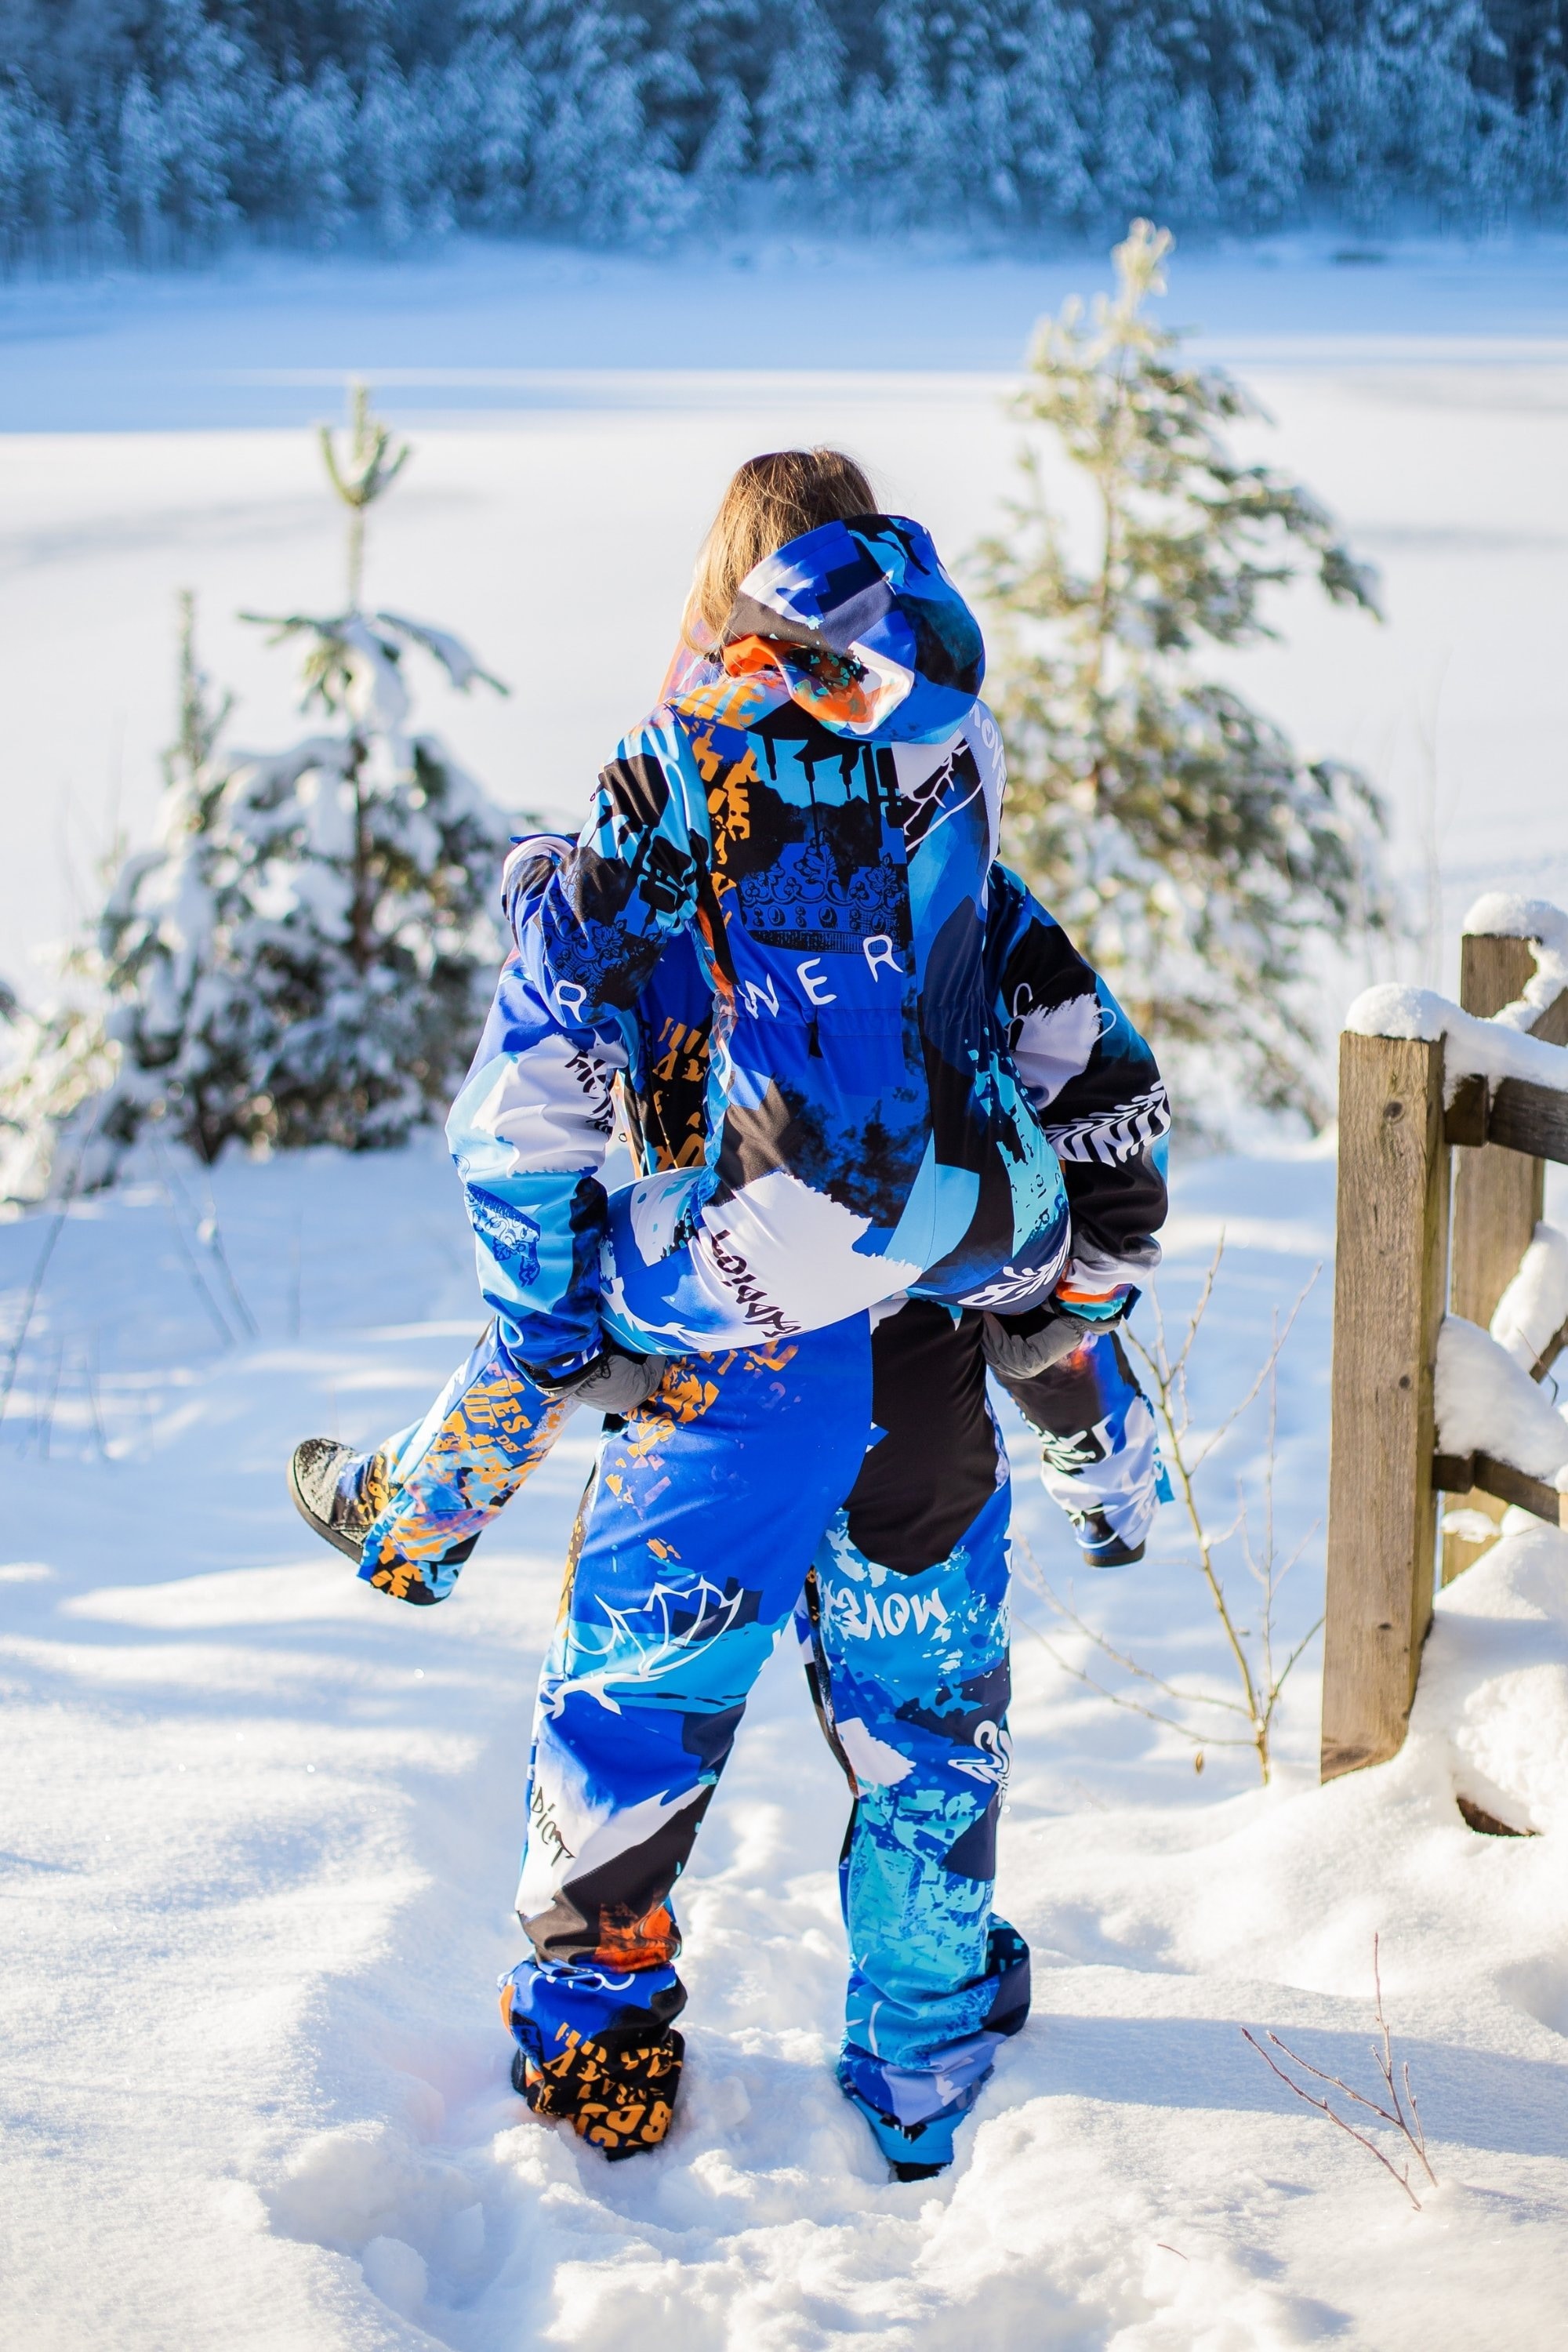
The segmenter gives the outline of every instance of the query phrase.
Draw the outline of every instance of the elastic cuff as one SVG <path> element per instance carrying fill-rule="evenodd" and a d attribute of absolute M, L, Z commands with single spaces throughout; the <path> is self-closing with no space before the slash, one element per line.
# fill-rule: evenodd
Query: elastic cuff
<path fill-rule="evenodd" d="M 366 1534 L 359 1578 L 395 1599 L 419 1605 L 430 1605 L 447 1597 L 456 1583 L 461 1568 L 475 1549 L 479 1536 L 477 1531 L 444 1548 L 429 1537 L 430 1550 L 416 1557 L 405 1557 L 394 1542 L 389 1548 L 379 1521 Z M 395 1511 L 384 1516 L 395 1518 Z"/>
<path fill-rule="evenodd" d="M 955 2133 L 968 2109 L 939 2115 L 912 2128 L 906 2128 L 869 2105 L 840 2074 L 839 2083 L 845 2095 L 864 2117 L 879 2149 L 889 2162 L 946 2167 L 953 2161 Z"/>

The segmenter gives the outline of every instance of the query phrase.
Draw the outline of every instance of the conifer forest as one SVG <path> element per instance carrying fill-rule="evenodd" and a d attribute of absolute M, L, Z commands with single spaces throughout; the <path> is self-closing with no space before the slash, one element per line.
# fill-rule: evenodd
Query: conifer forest
<path fill-rule="evenodd" d="M 1563 0 L 890 0 L 876 10 L 844 0 L 0 0 L 0 255 L 9 263 L 64 267 L 196 257 L 244 228 L 313 249 L 362 239 L 395 248 L 455 226 L 639 245 L 754 218 L 881 231 L 932 226 L 978 233 L 1097 233 L 1148 211 L 1184 232 L 1257 232 L 1310 216 L 1358 229 L 1552 221 L 1568 205 L 1568 7 Z"/>

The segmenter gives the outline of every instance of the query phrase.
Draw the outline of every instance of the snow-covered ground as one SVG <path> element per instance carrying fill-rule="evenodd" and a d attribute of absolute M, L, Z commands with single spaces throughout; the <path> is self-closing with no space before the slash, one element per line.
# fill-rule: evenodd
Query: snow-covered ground
<path fill-rule="evenodd" d="M 435 1612 L 389 1603 L 300 1529 L 281 1484 L 289 1444 L 312 1429 L 368 1440 L 412 1414 L 474 1328 L 471 1277 L 456 1186 L 433 1138 L 399 1155 L 223 1165 L 210 1200 L 195 1171 L 167 1161 L 65 1223 L 4 1424 L 0 1985 L 0 2310 L 18 2347 L 161 2347 L 606 2345 L 656 2329 L 698 2352 L 813 2352 L 819 2347 L 1242 2352 L 1322 2342 L 1381 2352 L 1478 2352 L 1554 2340 L 1568 2243 L 1568 1539 L 1541 1529 L 1508 1544 L 1444 1598 L 1409 1746 L 1394 1767 L 1316 1789 L 1316 1651 L 1288 1701 L 1275 1788 L 1252 1790 L 1243 1758 L 1211 1748 L 1201 1780 L 1175 1737 L 1095 1698 L 1052 1664 L 1050 1611 L 1019 1584 L 1015 1794 L 1004 1828 L 1001 1900 L 1035 1946 L 1037 2004 L 939 2185 L 894 2187 L 829 2075 L 844 1969 L 834 1885 L 845 1798 L 789 1658 L 766 1672 L 681 1895 L 688 1937 L 689 2096 L 666 2150 L 620 2168 L 527 2119 L 510 2089 L 491 1984 L 520 1944 L 510 1909 L 530 1697 L 592 1433 L 569 1434 Z M 1184 1313 L 1223 1224 L 1228 1250 L 1196 1355 L 1200 1421 L 1237 1400 L 1286 1305 L 1331 1244 L 1332 1162 L 1322 1156 L 1205 1162 L 1180 1181 L 1163 1296 Z M 1237 2030 L 1263 2025 L 1368 2090 L 1373 1930 L 1399 2055 L 1408 2058 L 1442 2186 L 1417 2214 L 1371 2158 L 1279 2090 Z M 1224 1687 L 1224 1660 L 1173 1523 L 1150 1566 L 1077 1584 L 1080 1606 L 1154 1668 Z M 1279 1509 L 1288 1544 L 1321 1511 L 1328 1293 L 1319 1282 L 1281 1365 Z M 1071 1554 L 1017 1435 L 1018 1525 L 1045 1575 L 1065 1580 Z M 49 1230 L 37 1218 L 0 1229 L 0 1285 L 14 1312 Z M 1214 1469 L 1216 1510 L 1262 1451 L 1258 1410 Z M 1456 1787 L 1544 1836 L 1477 1836 L 1455 1810 Z M 1317 1613 L 1317 1541 L 1285 1590 L 1288 1638 Z M 258 1336 L 224 1344 L 242 1312 L 204 1227 L 217 1236 Z"/>
<path fill-rule="evenodd" d="M 1014 1799 L 1004 1828 L 1001 1900 L 1035 1946 L 1036 2005 L 940 2184 L 894 2188 L 829 2076 L 844 1965 L 833 1884 L 845 1800 L 790 1660 L 765 1674 L 683 1891 L 690 2093 L 667 2149 L 617 2168 L 528 2121 L 510 2089 L 491 1984 L 519 1948 L 510 1910 L 529 1702 L 592 1433 L 570 1433 L 436 1612 L 387 1603 L 303 1533 L 281 1486 L 289 1445 L 312 1430 L 369 1440 L 410 1417 L 471 1335 L 477 1303 L 457 1191 L 434 1138 L 391 1156 L 225 1163 L 214 1178 L 158 1160 L 63 1223 L 0 1424 L 0 2331 L 25 2352 L 444 2345 L 487 2352 L 670 2334 L 690 2352 L 1258 2352 L 1318 2342 L 1373 2352 L 1490 2352 L 1556 2340 L 1568 2233 L 1568 1539 L 1530 1523 L 1442 1599 L 1409 1746 L 1394 1767 L 1317 1789 L 1317 1648 L 1286 1694 L 1274 1787 L 1254 1790 L 1246 1757 L 1115 1710 L 1060 1669 L 1086 1660 L 1024 1574 L 1018 1582 Z M 264 747 L 295 732 L 289 664 L 234 614 L 333 604 L 339 539 L 306 425 L 363 368 L 417 439 L 417 461 L 374 526 L 375 597 L 465 631 L 516 694 L 425 708 L 500 798 L 568 809 L 660 671 L 692 544 L 734 459 L 784 438 L 844 437 L 957 551 L 992 520 L 1015 439 L 998 399 L 1033 316 L 1097 274 L 1091 264 L 778 252 L 645 262 L 459 247 L 435 264 L 259 263 L 220 278 L 0 289 L 0 635 L 6 683 L 0 971 L 23 983 L 116 821 L 144 835 L 170 716 L 170 592 L 198 589 L 209 667 L 242 691 L 237 739 Z M 1291 606 L 1289 648 L 1246 656 L 1249 688 L 1318 747 L 1359 756 L 1395 791 L 1407 867 L 1438 831 L 1451 919 L 1489 879 L 1563 898 L 1568 679 L 1556 643 L 1568 534 L 1568 279 L 1560 246 L 1405 251 L 1374 267 L 1284 246 L 1184 259 L 1170 309 L 1247 373 L 1281 422 L 1270 452 L 1321 489 L 1386 571 L 1389 627 Z M 1224 1232 L 1227 1253 L 1194 1359 L 1200 1422 L 1235 1402 L 1332 1235 L 1332 1159 L 1284 1153 L 1180 1166 L 1161 1295 L 1179 1322 Z M 1409 2061 L 1442 2185 L 1416 2213 L 1369 2156 L 1283 2092 L 1238 2033 L 1250 2022 L 1369 2089 L 1373 1930 L 1397 2051 Z M 1330 1289 L 1325 1267 L 1281 1360 L 1277 1486 L 1287 1647 L 1320 1611 Z M 1226 1689 L 1213 1618 L 1172 1515 L 1150 1564 L 1075 1587 L 1085 1614 L 1158 1674 Z M 1208 1474 L 1214 1515 L 1259 1508 L 1267 1402 L 1260 1398 Z M 1074 1558 L 1016 1433 L 1017 1527 L 1042 1574 L 1065 1590 Z M 50 1224 L 0 1225 L 0 1379 Z M 1542 1836 L 1484 1838 L 1463 1824 L 1456 1789 Z"/>

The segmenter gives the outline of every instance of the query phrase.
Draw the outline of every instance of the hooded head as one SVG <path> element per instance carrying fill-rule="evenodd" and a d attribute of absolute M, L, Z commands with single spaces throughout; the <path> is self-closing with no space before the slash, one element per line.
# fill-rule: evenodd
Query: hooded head
<path fill-rule="evenodd" d="M 868 513 L 828 522 L 791 541 L 758 562 L 742 580 L 721 637 L 721 659 L 731 675 L 772 668 L 792 698 L 834 732 L 870 741 L 936 741 L 956 731 L 976 698 L 984 675 L 984 643 L 975 618 L 944 571 L 927 530 L 908 518 Z"/>
<path fill-rule="evenodd" d="M 863 741 L 941 741 L 963 723 L 984 676 L 984 649 L 977 624 L 942 569 L 928 533 L 917 522 L 879 513 L 870 481 L 854 459 L 829 446 L 764 453 L 748 459 L 732 477 L 699 555 L 683 621 L 683 647 L 665 684 L 668 696 L 703 675 L 710 687 L 716 662 L 736 678 L 750 680 L 752 705 L 770 696 L 793 699 L 831 730 Z M 739 724 L 747 698 L 742 694 L 731 716 Z"/>

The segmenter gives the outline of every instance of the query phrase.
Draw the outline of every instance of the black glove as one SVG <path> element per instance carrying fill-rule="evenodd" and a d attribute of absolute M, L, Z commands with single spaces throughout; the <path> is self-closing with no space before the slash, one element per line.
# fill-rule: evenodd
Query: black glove
<path fill-rule="evenodd" d="M 636 1356 L 611 1346 L 584 1367 L 556 1381 L 531 1374 L 542 1393 L 551 1400 L 570 1399 L 606 1414 L 626 1415 L 638 1409 L 654 1392 L 662 1379 L 667 1360 L 662 1355 Z"/>
<path fill-rule="evenodd" d="M 1055 1300 L 1016 1316 L 982 1315 L 982 1348 L 987 1364 L 1005 1381 L 1021 1381 L 1035 1378 L 1063 1360 L 1094 1331 L 1111 1328 L 1110 1323 L 1081 1318 Z"/>

